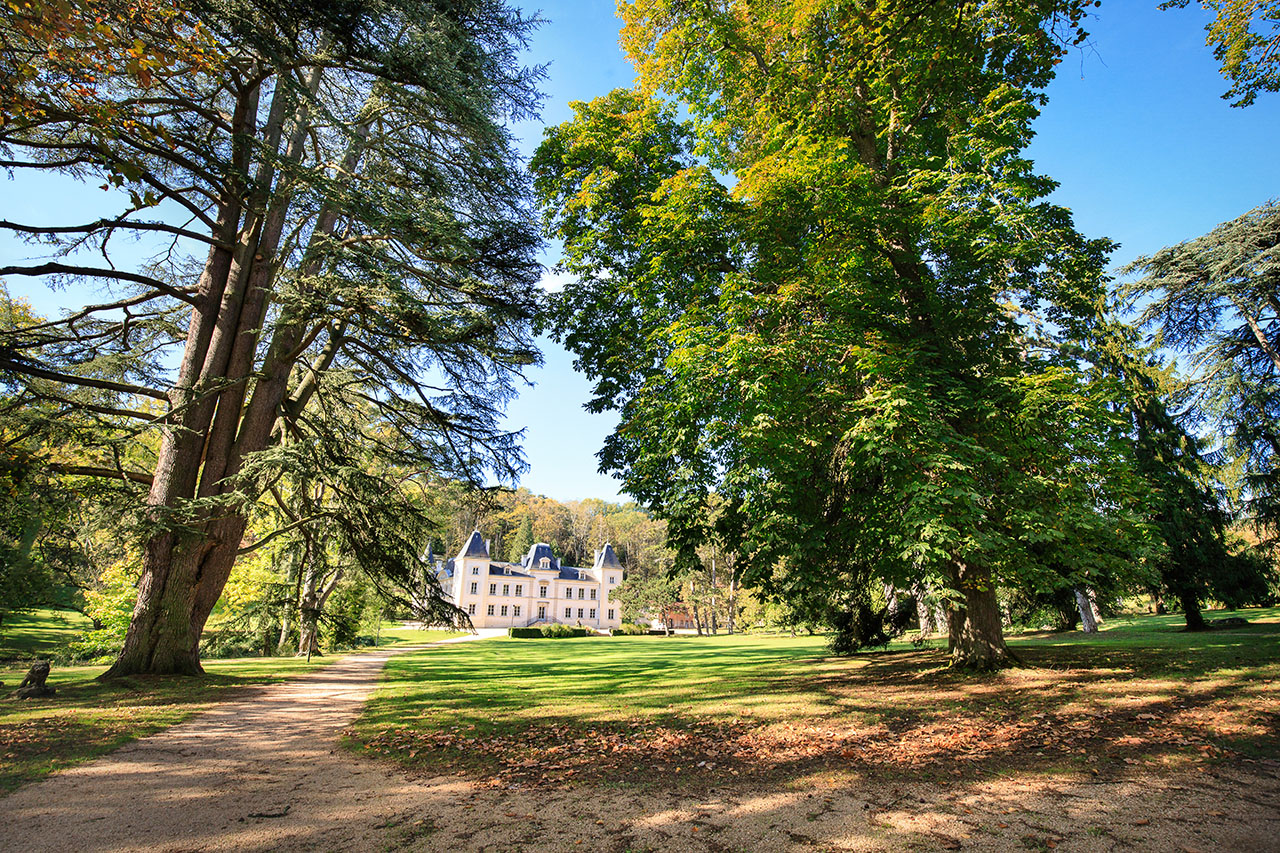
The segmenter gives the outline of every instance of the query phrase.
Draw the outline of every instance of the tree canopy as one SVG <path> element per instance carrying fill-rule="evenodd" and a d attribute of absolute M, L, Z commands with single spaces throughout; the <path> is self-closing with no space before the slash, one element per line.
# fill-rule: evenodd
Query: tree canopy
<path fill-rule="evenodd" d="M 1107 407 L 1106 381 L 1082 369 L 1079 356 L 1101 311 L 1106 243 L 1081 239 L 1066 211 L 1042 200 L 1053 187 L 1021 154 L 1053 70 L 1068 45 L 1082 38 L 1083 3 L 973 4 L 943 15 L 908 4 L 636 1 L 622 4 L 623 41 L 640 72 L 641 88 L 574 105 L 575 119 L 549 131 L 532 164 L 550 233 L 564 242 L 563 268 L 575 277 L 557 302 L 558 333 L 596 383 L 595 409 L 617 408 L 622 420 L 601 454 L 602 466 L 621 472 L 628 490 L 668 520 L 671 539 L 686 560 L 713 533 L 742 556 L 746 582 L 790 596 L 831 595 L 879 577 L 904 582 L 931 576 L 951 592 L 954 662 L 983 669 L 1006 662 L 994 584 L 1052 574 L 1087 580 L 1107 551 L 1137 529 L 1124 513 L 1125 456 L 1111 452 L 1124 427 Z M 668 92 L 692 117 L 686 123 L 657 93 Z M 709 494 L 726 501 L 712 528 Z"/>
<path fill-rule="evenodd" d="M 1259 93 L 1280 91 L 1280 3 L 1275 0 L 1199 0 L 1199 4 L 1215 17 L 1206 27 L 1206 43 L 1213 47 L 1215 58 L 1219 60 L 1222 75 L 1230 80 L 1232 85 L 1222 97 L 1236 99 L 1232 106 L 1245 107 L 1252 105 Z M 1162 4 L 1161 8 L 1186 8 L 1192 0 L 1172 0 Z"/>
<path fill-rule="evenodd" d="M 1154 332 L 1154 344 L 1190 355 L 1187 385 L 1175 390 L 1193 428 L 1222 437 L 1222 467 L 1236 467 L 1245 473 L 1243 498 L 1255 520 L 1271 526 L 1280 516 L 1280 484 L 1277 463 L 1280 458 L 1280 205 L 1270 202 L 1197 238 L 1137 259 L 1126 270 L 1142 274 L 1126 290 L 1130 302 L 1140 309 L 1138 322 Z"/>

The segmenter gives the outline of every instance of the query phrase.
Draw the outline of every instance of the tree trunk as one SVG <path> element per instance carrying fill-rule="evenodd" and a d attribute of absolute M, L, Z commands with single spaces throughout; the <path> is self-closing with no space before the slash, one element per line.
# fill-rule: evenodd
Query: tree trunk
<path fill-rule="evenodd" d="M 953 586 L 965 595 L 963 602 L 952 609 L 949 624 L 949 642 L 953 667 L 978 671 L 991 671 L 1016 664 L 1017 660 L 1005 644 L 995 586 L 989 570 L 957 561 L 951 567 Z"/>
<path fill-rule="evenodd" d="M 891 583 L 886 582 L 882 585 L 886 604 L 886 614 L 891 617 L 897 614 L 899 607 L 899 603 L 895 588 Z"/>
<path fill-rule="evenodd" d="M 927 600 L 925 590 L 921 584 L 913 584 L 912 591 L 916 606 L 921 636 L 928 636 L 938 632 L 933 616 L 933 612 Z"/>
<path fill-rule="evenodd" d="M 709 620 L 709 630 L 710 634 L 715 635 L 718 629 L 717 620 L 717 587 L 716 564 L 715 554 L 713 549 L 711 565 L 711 584 L 710 597 Z"/>
<path fill-rule="evenodd" d="M 1179 596 L 1179 602 L 1184 614 L 1186 630 L 1191 631 L 1202 631 L 1207 629 L 1207 625 L 1203 617 L 1196 594 L 1191 591 L 1184 591 Z"/>
<path fill-rule="evenodd" d="M 276 655 L 284 653 L 288 642 L 292 601 L 286 601 L 282 609 L 281 626 L 276 645 Z"/>
<path fill-rule="evenodd" d="M 1084 633 L 1095 633 L 1099 630 L 1095 619 L 1092 605 L 1090 600 L 1081 587 L 1078 586 L 1074 588 L 1074 593 L 1081 620 L 1082 629 Z"/>
<path fill-rule="evenodd" d="M 730 635 L 735 634 L 736 622 L 736 596 L 737 592 L 736 577 L 731 574 L 729 585 L 729 590 L 727 620 L 727 630 Z"/>
<path fill-rule="evenodd" d="M 300 638 L 297 656 L 309 658 L 313 655 L 321 655 L 318 639 L 318 624 L 328 599 L 343 576 L 343 570 L 339 568 L 324 587 L 320 589 L 321 569 L 308 567 L 300 607 Z"/>
<path fill-rule="evenodd" d="M 1100 625 L 1104 621 L 1102 615 L 1100 608 L 1097 602 L 1097 594 L 1095 588 L 1086 588 L 1086 594 L 1088 599 L 1095 623 Z"/>
<path fill-rule="evenodd" d="M 218 236 L 235 250 L 213 247 L 202 275 L 177 383 L 170 394 L 179 418 L 164 429 L 148 504 L 156 524 L 174 528 L 172 515 L 191 497 L 214 497 L 229 491 L 228 480 L 238 474 L 246 458 L 267 446 L 283 400 L 296 351 L 303 338 L 307 319 L 292 311 L 282 311 L 260 369 L 250 371 L 258 345 L 258 332 L 269 303 L 269 290 L 279 268 L 274 255 L 290 200 L 289 192 L 276 188 L 279 195 L 268 204 L 266 194 L 255 195 L 246 215 L 235 201 L 220 207 Z M 248 520 L 241 510 L 221 510 L 219 516 L 184 519 L 185 528 L 158 532 L 145 546 L 138 599 L 120 657 L 100 679 L 135 674 L 202 674 L 198 653 L 199 637 L 233 567 Z M 285 114 L 283 99 L 274 101 L 265 127 L 255 131 L 256 90 L 236 106 L 246 134 L 262 134 L 271 153 L 278 151 Z M 330 202 L 317 213 L 308 253 L 333 233 L 339 215 Z M 344 159 L 343 169 L 353 173 L 363 153 L 368 124 L 361 126 Z M 294 115 L 296 127 L 288 149 L 299 145 L 306 115 Z M 265 188 L 274 176 L 273 167 L 264 164 L 260 182 Z M 303 261 L 303 275 L 316 272 L 316 260 Z M 251 373 L 257 381 L 245 406 L 244 402 Z"/>

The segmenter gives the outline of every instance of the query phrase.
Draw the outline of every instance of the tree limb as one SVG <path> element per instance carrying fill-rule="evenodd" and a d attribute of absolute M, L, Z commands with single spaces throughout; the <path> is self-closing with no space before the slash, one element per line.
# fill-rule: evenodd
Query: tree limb
<path fill-rule="evenodd" d="M 166 393 L 147 387 L 121 382 L 78 376 L 50 370 L 16 360 L 0 353 L 0 369 L 7 369 L 22 375 L 63 383 L 149 397 L 168 402 L 169 398 Z"/>
<path fill-rule="evenodd" d="M 195 298 L 182 289 L 174 287 L 150 276 L 103 268 L 80 267 L 53 262 L 33 266 L 11 266 L 0 268 L 0 276 L 13 275 L 39 276 L 53 274 L 79 275 L 113 279 L 141 284 L 154 288 L 162 293 L 191 305 L 195 305 Z"/>

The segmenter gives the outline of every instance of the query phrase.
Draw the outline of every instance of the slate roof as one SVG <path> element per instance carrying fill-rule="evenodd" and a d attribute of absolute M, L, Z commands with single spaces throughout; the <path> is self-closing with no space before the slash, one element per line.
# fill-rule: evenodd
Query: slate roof
<path fill-rule="evenodd" d="M 521 567 L 516 564 L 506 563 L 491 563 L 489 567 L 489 574 L 521 578 L 526 578 L 532 580 L 532 576 L 521 570 Z"/>
<path fill-rule="evenodd" d="M 563 580 L 578 580 L 594 582 L 599 579 L 593 577 L 591 571 L 587 569 L 575 567 L 562 567 L 559 572 L 558 579 Z"/>
<path fill-rule="evenodd" d="M 610 543 L 606 543 L 601 551 L 597 553 L 593 569 L 600 569 L 607 568 L 614 569 L 622 569 L 621 564 L 616 555 Z"/>
<path fill-rule="evenodd" d="M 474 558 L 478 558 L 489 559 L 489 553 L 486 542 L 479 531 L 475 530 L 462 550 L 459 554 L 457 559 Z"/>
<path fill-rule="evenodd" d="M 540 563 L 543 558 L 548 558 L 550 562 L 550 568 L 554 570 L 560 570 L 560 562 L 553 552 L 550 545 L 546 543 L 535 543 L 521 561 L 522 566 L 527 569 L 536 569 L 540 567 Z"/>

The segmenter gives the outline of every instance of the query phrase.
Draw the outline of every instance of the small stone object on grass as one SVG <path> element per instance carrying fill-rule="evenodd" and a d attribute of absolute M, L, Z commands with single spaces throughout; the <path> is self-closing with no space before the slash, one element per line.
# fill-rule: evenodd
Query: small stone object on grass
<path fill-rule="evenodd" d="M 56 689 L 46 685 L 46 681 L 50 673 L 50 663 L 46 661 L 38 661 L 32 665 L 18 689 L 13 695 L 18 699 L 51 697 L 56 693 Z"/>
<path fill-rule="evenodd" d="M 1219 628 L 1224 628 L 1243 627 L 1250 624 L 1246 618 L 1237 616 L 1212 620 L 1210 623 L 1212 627 Z"/>

